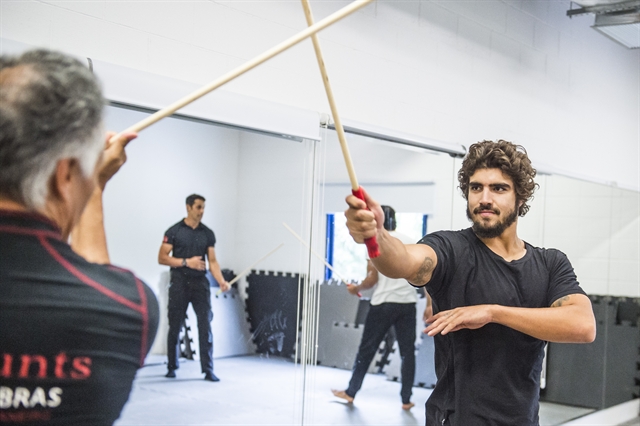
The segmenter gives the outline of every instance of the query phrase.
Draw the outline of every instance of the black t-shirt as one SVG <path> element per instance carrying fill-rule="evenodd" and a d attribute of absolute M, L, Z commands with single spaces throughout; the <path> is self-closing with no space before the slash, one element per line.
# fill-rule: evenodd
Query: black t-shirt
<path fill-rule="evenodd" d="M 92 264 L 77 255 L 62 238 L 57 226 L 40 215 L 0 211 L 0 424 L 33 425 L 111 425 L 118 417 L 128 398 L 136 371 L 142 364 L 154 339 L 158 322 L 158 305 L 154 293 L 131 272 L 109 265 Z"/>
<path fill-rule="evenodd" d="M 200 222 L 195 229 L 190 227 L 182 219 L 166 231 L 164 237 L 163 242 L 172 245 L 172 257 L 187 259 L 196 256 L 200 256 L 204 261 L 210 247 L 214 247 L 216 242 L 215 235 L 212 230 Z M 207 272 L 185 267 L 173 268 L 172 266 L 171 271 L 172 275 L 177 273 L 188 276 L 204 276 Z"/>
<path fill-rule="evenodd" d="M 538 425 L 539 385 L 545 342 L 504 326 L 492 323 L 475 330 L 465 329 L 443 335 L 435 335 L 437 384 L 427 403 L 427 425 L 441 425 L 444 419 L 457 426 L 478 425 L 531 426 Z M 533 308 L 548 307 L 559 298 L 572 294 L 585 294 L 579 285 L 572 267 L 566 256 L 558 250 L 537 248 L 526 243 L 526 255 L 520 259 L 508 262 L 490 250 L 469 228 L 461 231 L 440 231 L 426 236 L 418 243 L 427 244 L 437 253 L 437 265 L 426 287 L 433 300 L 434 313 L 459 307 L 484 304 L 497 304 L 505 306 Z"/>

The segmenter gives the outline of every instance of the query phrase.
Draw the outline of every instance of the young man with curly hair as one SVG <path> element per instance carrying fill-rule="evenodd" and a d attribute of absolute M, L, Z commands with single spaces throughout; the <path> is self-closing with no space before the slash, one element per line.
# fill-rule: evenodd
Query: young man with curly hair
<path fill-rule="evenodd" d="M 569 260 L 558 250 L 533 247 L 517 236 L 518 217 L 526 214 L 536 185 L 534 179 L 536 172 L 523 148 L 507 141 L 481 141 L 471 146 L 458 174 L 459 184 L 467 203 L 466 213 L 472 224 L 471 228 L 458 231 L 440 231 L 425 236 L 416 244 L 405 245 L 383 229 L 384 216 L 379 204 L 366 194 L 365 201 L 348 196 L 347 225 L 354 240 L 359 243 L 376 235 L 381 254 L 372 260 L 377 270 L 389 277 L 406 279 L 415 286 L 425 286 L 432 298 L 434 314 L 426 331 L 435 338 L 437 384 L 426 404 L 426 425 L 538 425 L 539 383 L 546 342 L 588 343 L 595 339 L 595 321 L 590 301 L 580 287 Z"/>

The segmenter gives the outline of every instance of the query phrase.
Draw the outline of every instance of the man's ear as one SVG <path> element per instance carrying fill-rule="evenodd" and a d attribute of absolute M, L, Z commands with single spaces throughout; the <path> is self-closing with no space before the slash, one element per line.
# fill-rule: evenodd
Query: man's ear
<path fill-rule="evenodd" d="M 73 196 L 72 183 L 75 178 L 77 178 L 77 174 L 81 172 L 78 161 L 73 158 L 66 158 L 58 161 L 53 175 L 50 182 L 50 195 L 59 200 L 70 201 Z"/>

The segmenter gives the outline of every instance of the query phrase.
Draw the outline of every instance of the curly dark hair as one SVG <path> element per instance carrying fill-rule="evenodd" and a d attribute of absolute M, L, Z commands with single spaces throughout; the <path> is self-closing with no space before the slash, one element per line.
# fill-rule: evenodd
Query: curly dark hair
<path fill-rule="evenodd" d="M 540 186 L 533 180 L 537 172 L 532 166 L 524 147 L 504 140 L 492 141 L 485 140 L 471 145 L 458 173 L 459 187 L 464 197 L 468 200 L 469 179 L 478 169 L 489 168 L 498 168 L 513 180 L 517 203 L 523 202 L 518 209 L 518 216 L 525 216 L 530 207 L 527 202 L 533 198 L 533 193 Z"/>

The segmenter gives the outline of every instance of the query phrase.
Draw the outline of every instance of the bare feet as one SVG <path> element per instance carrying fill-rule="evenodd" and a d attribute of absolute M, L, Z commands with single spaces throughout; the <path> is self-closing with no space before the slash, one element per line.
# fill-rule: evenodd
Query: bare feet
<path fill-rule="evenodd" d="M 406 404 L 402 404 L 402 409 L 405 410 L 410 410 L 415 404 L 411 402 L 410 402 Z"/>
<path fill-rule="evenodd" d="M 345 391 L 332 389 L 331 392 L 332 390 L 333 395 L 337 397 L 345 400 L 349 403 L 353 403 L 354 398 L 348 395 Z"/>

